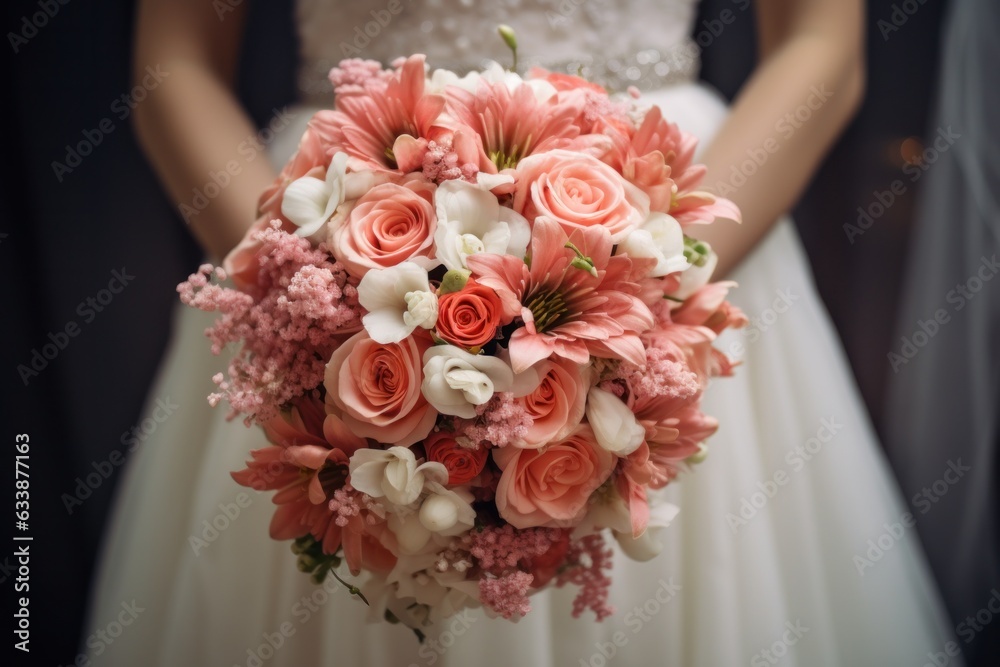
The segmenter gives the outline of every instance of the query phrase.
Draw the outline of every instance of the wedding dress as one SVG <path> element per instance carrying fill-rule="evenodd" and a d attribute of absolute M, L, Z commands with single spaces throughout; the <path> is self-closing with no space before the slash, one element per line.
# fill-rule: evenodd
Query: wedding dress
<path fill-rule="evenodd" d="M 616 552 L 611 596 L 618 613 L 602 622 L 570 616 L 573 591 L 557 590 L 532 597 L 533 611 L 518 623 L 488 619 L 478 609 L 426 629 L 427 641 L 420 645 L 406 627 L 366 623 L 366 607 L 337 586 L 317 587 L 296 570 L 289 544 L 269 540 L 270 497 L 235 485 L 229 476 L 264 439 L 260 431 L 224 421 L 224 408 L 210 410 L 204 400 L 225 360 L 211 356 L 202 332 L 210 320 L 193 309 L 179 314 L 173 342 L 149 400 L 168 398 L 181 406 L 133 454 L 107 538 L 87 631 L 105 627 L 127 604 L 143 610 L 112 642 L 95 641 L 83 650 L 105 665 L 257 665 L 686 665 L 920 666 L 934 654 L 945 655 L 949 634 L 914 531 L 866 417 L 836 337 L 814 287 L 791 221 L 779 222 L 733 276 L 742 285 L 730 296 L 753 320 L 748 330 L 721 338 L 721 349 L 744 360 L 734 376 L 710 386 L 703 408 L 722 422 L 706 461 L 665 489 L 681 514 L 663 534 L 664 553 L 641 565 Z M 400 55 L 424 51 L 432 65 L 467 70 L 490 58 L 509 63 L 509 54 L 495 33 L 496 23 L 510 23 L 519 35 L 521 63 L 577 72 L 618 90 L 634 84 L 684 128 L 707 140 L 727 113 L 718 96 L 696 83 L 697 49 L 689 40 L 696 8 L 692 0 L 506 0 L 480 4 L 467 0 L 370 0 L 348 3 L 302 0 L 297 7 L 303 61 L 300 84 L 306 104 L 290 114 L 297 123 L 270 145 L 277 165 L 290 155 L 313 105 L 330 104 L 324 75 L 344 55 L 389 61 Z"/>

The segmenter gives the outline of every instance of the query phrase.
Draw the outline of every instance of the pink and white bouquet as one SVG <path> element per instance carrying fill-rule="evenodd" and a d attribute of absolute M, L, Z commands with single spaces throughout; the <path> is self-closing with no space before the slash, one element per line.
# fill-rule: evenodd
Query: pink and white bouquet
<path fill-rule="evenodd" d="M 695 141 L 633 95 L 619 99 L 580 78 L 535 70 L 525 79 L 496 65 L 463 77 L 440 69 L 428 75 L 423 56 L 415 55 L 387 70 L 372 61 L 346 60 L 331 72 L 337 105 L 314 115 L 296 153 L 260 201 L 261 217 L 220 269 L 205 265 L 178 288 L 184 303 L 222 315 L 207 333 L 217 354 L 230 342 L 240 345 L 210 402 L 228 399 L 235 413 L 262 427 L 271 445 L 250 453 L 246 468 L 232 474 L 240 485 L 275 492 L 271 538 L 293 540 L 300 566 L 316 580 L 352 575 L 386 617 L 415 627 L 477 605 L 509 620 L 529 612 L 529 594 L 551 584 L 580 587 L 572 612 L 608 616 L 609 532 L 628 556 L 648 560 L 661 550 L 655 534 L 677 513 L 654 494 L 700 457 L 718 423 L 699 409 L 708 378 L 730 374 L 733 364 L 711 344 L 722 330 L 746 323 L 742 313 L 724 300 L 731 283 L 708 283 L 716 259 L 710 248 L 685 233 L 720 217 L 739 219 L 733 204 L 696 189 L 705 169 L 692 163 Z"/>

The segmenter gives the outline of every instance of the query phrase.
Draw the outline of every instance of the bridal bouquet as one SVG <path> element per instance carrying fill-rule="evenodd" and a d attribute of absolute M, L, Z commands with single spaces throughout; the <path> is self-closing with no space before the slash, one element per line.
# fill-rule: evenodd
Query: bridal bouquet
<path fill-rule="evenodd" d="M 463 77 L 439 69 L 430 75 L 420 54 L 385 69 L 372 61 L 346 60 L 331 72 L 337 105 L 314 115 L 296 153 L 260 201 L 261 217 L 220 269 L 205 265 L 178 288 L 185 304 L 222 314 L 207 333 L 217 354 L 230 342 L 239 346 L 210 403 L 226 399 L 247 424 L 261 425 L 271 445 L 252 452 L 246 468 L 232 474 L 240 485 L 275 492 L 271 538 L 294 541 L 299 567 L 320 583 L 330 573 L 390 619 L 415 627 L 478 604 L 508 620 L 528 613 L 530 593 L 549 585 L 580 587 L 572 612 L 609 615 L 610 534 L 631 558 L 650 559 L 662 548 L 655 535 L 678 511 L 653 494 L 699 457 L 718 423 L 699 409 L 708 378 L 730 374 L 733 364 L 711 344 L 722 330 L 746 323 L 743 314 L 725 300 L 730 283 L 707 283 L 716 260 L 710 248 L 685 234 L 694 226 L 740 215 L 731 203 L 696 189 L 705 169 L 692 163 L 695 141 L 633 95 L 619 99 L 581 78 L 535 70 L 525 79 L 496 65 Z"/>

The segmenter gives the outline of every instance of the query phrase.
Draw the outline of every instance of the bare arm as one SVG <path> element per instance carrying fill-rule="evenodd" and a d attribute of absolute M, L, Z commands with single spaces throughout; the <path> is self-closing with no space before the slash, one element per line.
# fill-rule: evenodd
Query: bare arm
<path fill-rule="evenodd" d="M 763 0 L 756 2 L 761 62 L 733 105 L 732 112 L 703 157 L 708 170 L 705 188 L 734 201 L 742 210 L 743 224 L 719 222 L 694 233 L 710 243 L 720 257 L 716 277 L 726 276 L 746 256 L 780 216 L 795 204 L 823 157 L 860 104 L 864 89 L 863 0 Z M 767 155 L 759 167 L 740 168 L 751 156 L 748 152 Z"/>
<path fill-rule="evenodd" d="M 176 202 L 204 250 L 219 259 L 235 246 L 256 217 L 257 196 L 274 180 L 274 171 L 265 159 L 239 160 L 238 146 L 257 131 L 233 94 L 233 88 L 246 3 L 239 3 L 234 10 L 219 17 L 211 2 L 200 0 L 141 0 L 138 9 L 133 70 L 136 82 L 146 76 L 146 68 L 160 66 L 167 76 L 135 110 L 135 128 L 141 144 L 171 198 Z M 211 172 L 226 171 L 226 164 L 238 159 L 240 172 L 199 210 L 195 204 L 195 190 L 203 191 Z"/>

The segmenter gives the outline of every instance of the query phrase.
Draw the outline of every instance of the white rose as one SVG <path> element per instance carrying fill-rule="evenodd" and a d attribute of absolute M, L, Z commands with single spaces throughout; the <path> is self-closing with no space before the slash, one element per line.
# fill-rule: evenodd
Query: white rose
<path fill-rule="evenodd" d="M 413 452 L 406 447 L 394 446 L 387 450 L 359 449 L 351 457 L 349 464 L 352 487 L 374 498 L 385 498 L 390 505 L 389 511 L 398 511 L 409 506 L 418 500 L 423 490 L 427 477 L 446 480 L 448 473 L 444 465 L 436 462 L 427 462 L 418 466 Z"/>
<path fill-rule="evenodd" d="M 655 259 L 657 263 L 649 275 L 653 277 L 661 277 L 679 271 L 683 271 L 691 266 L 684 256 L 684 236 L 680 224 L 671 216 L 661 212 L 653 212 L 638 228 L 632 231 L 618 247 L 617 254 L 626 254 L 631 257 Z"/>
<path fill-rule="evenodd" d="M 485 355 L 473 355 L 455 346 L 440 345 L 428 349 L 424 354 L 424 379 L 422 385 L 422 392 L 427 401 L 441 413 L 469 419 L 476 417 L 475 406 L 486 404 L 495 393 L 508 391 L 514 382 L 511 368 L 501 359 Z"/>
<path fill-rule="evenodd" d="M 480 179 L 480 183 L 474 185 L 458 179 L 449 180 L 439 186 L 435 193 L 435 202 L 438 219 L 435 240 L 438 259 L 449 269 L 466 269 L 466 259 L 469 255 L 484 252 L 524 257 L 531 233 L 528 221 L 522 216 L 509 208 L 501 206 L 489 189 L 504 182 L 513 182 L 509 176 L 500 181 L 494 177 Z"/>
<path fill-rule="evenodd" d="M 587 394 L 586 415 L 595 435 L 596 440 L 601 447 L 619 456 L 627 456 L 636 450 L 645 439 L 645 428 L 639 424 L 630 408 L 616 396 L 595 386 Z"/>
<path fill-rule="evenodd" d="M 373 269 L 367 272 L 358 285 L 359 303 L 369 312 L 361 319 L 371 339 L 382 344 L 396 343 L 408 337 L 418 326 L 429 330 L 435 325 L 438 311 L 437 297 L 430 287 L 427 270 L 412 262 L 404 262 L 398 265 L 382 269 Z"/>

